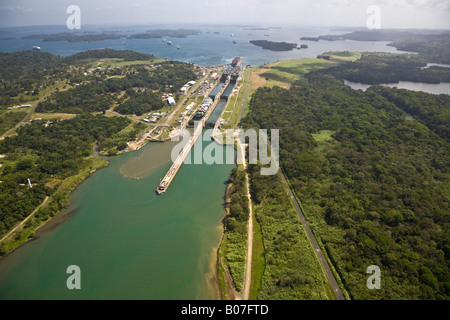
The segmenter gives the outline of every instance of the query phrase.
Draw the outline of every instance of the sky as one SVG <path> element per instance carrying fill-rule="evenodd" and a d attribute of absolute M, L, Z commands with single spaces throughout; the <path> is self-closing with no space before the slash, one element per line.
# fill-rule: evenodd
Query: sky
<path fill-rule="evenodd" d="M 234 24 L 260 26 L 294 25 L 299 26 L 336 26 L 365 27 L 369 18 L 373 15 L 373 11 L 367 12 L 368 7 L 374 5 L 379 8 L 379 27 L 384 28 L 407 28 L 450 29 L 450 0 L 0 0 L 0 26 L 65 25 L 68 18 L 67 8 L 71 5 L 77 5 L 80 9 L 80 19 L 81 25 L 143 25 L 166 24 Z"/>

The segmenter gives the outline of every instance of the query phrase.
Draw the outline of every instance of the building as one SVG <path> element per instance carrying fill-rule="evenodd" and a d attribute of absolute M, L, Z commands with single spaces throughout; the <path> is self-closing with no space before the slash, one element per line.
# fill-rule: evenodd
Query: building
<path fill-rule="evenodd" d="M 190 87 L 191 86 L 195 85 L 196 81 L 190 81 L 187 83 Z"/>
<path fill-rule="evenodd" d="M 20 108 L 27 108 L 31 107 L 31 104 L 28 104 L 24 105 L 20 105 Z"/>
<path fill-rule="evenodd" d="M 167 102 L 168 102 L 170 106 L 174 106 L 176 104 L 175 101 L 173 97 L 169 97 L 167 100 Z"/>
<path fill-rule="evenodd" d="M 189 87 L 185 86 L 183 86 L 180 90 L 180 94 L 184 94 L 182 95 L 186 94 L 189 89 Z"/>
<path fill-rule="evenodd" d="M 190 111 L 195 105 L 195 103 L 192 103 L 188 105 L 185 109 L 186 111 Z"/>

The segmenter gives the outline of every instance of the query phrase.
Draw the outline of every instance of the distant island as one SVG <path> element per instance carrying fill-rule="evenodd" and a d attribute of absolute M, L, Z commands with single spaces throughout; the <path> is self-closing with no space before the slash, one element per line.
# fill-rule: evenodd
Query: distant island
<path fill-rule="evenodd" d="M 252 27 L 250 28 L 244 28 L 244 30 L 269 30 L 269 28 Z"/>
<path fill-rule="evenodd" d="M 250 43 L 257 46 L 261 47 L 264 49 L 275 51 L 289 51 L 294 49 L 297 48 L 297 44 L 295 43 L 280 42 L 276 42 L 265 40 L 251 40 Z"/>
<path fill-rule="evenodd" d="M 318 42 L 320 40 L 319 37 L 301 37 L 300 40 L 307 41 L 313 41 Z"/>
<path fill-rule="evenodd" d="M 340 35 L 325 35 L 317 37 L 302 37 L 301 40 L 315 41 L 324 40 L 331 41 L 342 40 L 365 41 L 387 41 L 392 42 L 387 45 L 397 48 L 398 50 L 415 52 L 423 54 L 428 54 L 432 62 L 450 64 L 450 54 L 447 49 L 450 45 L 450 34 L 445 31 L 436 31 L 432 34 L 430 34 L 431 30 L 391 30 L 387 29 L 385 30 L 356 31 Z"/>
<path fill-rule="evenodd" d="M 193 35 L 197 35 L 201 33 L 201 31 L 192 29 L 179 29 L 175 30 L 165 29 L 156 29 L 154 30 L 149 30 L 144 33 L 133 34 L 133 35 L 128 36 L 128 39 L 140 39 L 159 38 L 166 37 L 181 38 L 185 38 L 188 36 Z"/>
<path fill-rule="evenodd" d="M 41 39 L 46 42 L 58 41 L 79 42 L 89 42 L 106 40 L 111 39 L 117 39 L 124 38 L 126 35 L 121 35 L 108 33 L 94 34 L 88 34 L 80 35 L 75 33 L 65 32 L 60 33 L 52 34 L 35 34 L 22 37 L 22 39 Z"/>

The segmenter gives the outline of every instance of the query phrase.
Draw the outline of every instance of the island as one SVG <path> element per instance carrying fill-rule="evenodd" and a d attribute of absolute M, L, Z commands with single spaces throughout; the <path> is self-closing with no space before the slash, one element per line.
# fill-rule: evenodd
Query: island
<path fill-rule="evenodd" d="M 250 43 L 257 46 L 261 47 L 264 49 L 275 51 L 289 51 L 294 49 L 297 48 L 297 44 L 295 43 L 280 42 L 276 42 L 265 40 L 251 40 Z"/>
<path fill-rule="evenodd" d="M 198 35 L 202 32 L 200 30 L 188 29 L 178 29 L 174 30 L 170 29 L 157 29 L 153 30 L 149 30 L 144 33 L 139 33 L 128 36 L 128 39 L 140 39 L 159 38 L 166 37 L 181 38 L 185 38 L 188 36 L 194 35 Z"/>
<path fill-rule="evenodd" d="M 120 39 L 125 37 L 125 35 L 114 34 L 112 33 L 88 34 L 80 34 L 68 32 L 60 32 L 62 33 L 50 34 L 35 34 L 22 37 L 22 39 L 41 39 L 45 42 L 61 41 L 76 42 L 90 42 L 106 40 L 113 39 Z"/>

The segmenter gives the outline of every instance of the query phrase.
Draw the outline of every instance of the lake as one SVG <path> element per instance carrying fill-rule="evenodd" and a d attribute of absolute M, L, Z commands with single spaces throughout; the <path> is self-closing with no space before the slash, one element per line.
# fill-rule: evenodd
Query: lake
<path fill-rule="evenodd" d="M 450 94 L 450 83 L 442 82 L 437 84 L 433 84 L 416 82 L 402 81 L 397 82 L 399 83 L 391 83 L 379 84 L 385 86 L 392 87 L 390 88 L 396 87 L 399 89 L 405 89 L 415 91 L 419 91 L 426 92 L 432 94 Z M 368 84 L 352 82 L 344 79 L 344 84 L 349 85 L 352 89 L 365 91 L 372 85 Z"/>

